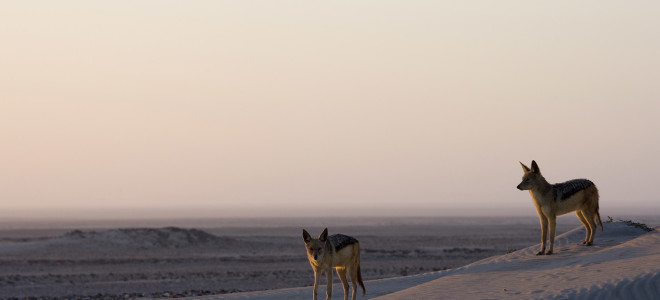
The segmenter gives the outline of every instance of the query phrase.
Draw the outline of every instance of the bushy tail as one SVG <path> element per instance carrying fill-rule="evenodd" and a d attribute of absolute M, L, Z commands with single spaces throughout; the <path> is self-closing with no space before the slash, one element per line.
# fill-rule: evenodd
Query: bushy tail
<path fill-rule="evenodd" d="M 366 291 L 362 278 L 360 269 L 360 265 L 358 262 L 357 271 L 357 280 L 361 287 L 363 291 L 363 296 L 366 295 Z"/>
<path fill-rule="evenodd" d="M 602 223 L 599 212 L 599 202 L 598 204 L 599 198 L 599 194 L 598 189 L 597 189 L 594 184 L 595 194 L 595 216 L 599 226 L 600 226 L 602 232 L 603 231 L 604 231 Z"/>

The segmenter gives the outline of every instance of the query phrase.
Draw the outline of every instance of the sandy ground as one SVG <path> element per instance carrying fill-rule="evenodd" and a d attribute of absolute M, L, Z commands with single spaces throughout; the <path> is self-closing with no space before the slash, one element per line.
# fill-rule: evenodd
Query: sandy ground
<path fill-rule="evenodd" d="M 595 246 L 587 247 L 576 245 L 584 236 L 584 230 L 571 219 L 560 220 L 554 256 L 537 256 L 539 232 L 537 221 L 533 219 L 499 220 L 457 220 L 412 222 L 388 221 L 344 225 L 332 224 L 331 231 L 346 233 L 357 237 L 363 246 L 362 267 L 367 293 L 362 299 L 594 299 L 657 299 L 660 295 L 660 236 L 657 230 L 650 232 L 619 222 L 605 223 L 605 231 L 597 234 Z M 311 297 L 312 272 L 306 260 L 300 234 L 301 226 L 270 226 L 263 227 L 230 226 L 202 228 L 156 227 L 69 230 L 65 228 L 0 230 L 0 299 L 35 297 L 46 299 L 126 299 L 143 297 L 152 298 L 189 296 L 193 299 L 259 299 L 284 300 L 307 299 Z M 342 299 L 343 293 L 335 275 L 334 298 Z M 323 228 L 306 226 L 311 233 L 319 233 Z"/>
<path fill-rule="evenodd" d="M 290 226 L 290 222 L 282 224 L 219 224 L 192 224 L 202 228 L 169 227 L 83 228 L 75 229 L 64 226 L 41 227 L 29 230 L 19 228 L 0 230 L 0 299 L 33 297 L 40 297 L 60 299 L 82 297 L 117 299 L 144 297 L 164 297 L 220 294 L 310 286 L 313 282 L 313 273 L 307 261 L 301 235 L 302 227 L 316 235 L 324 228 L 311 226 L 302 220 L 302 226 Z M 533 217 L 512 220 L 498 219 L 486 220 L 438 219 L 345 221 L 328 222 L 332 233 L 345 233 L 359 238 L 362 246 L 362 272 L 364 280 L 372 280 L 420 274 L 459 267 L 490 256 L 499 255 L 534 244 L 538 239 L 538 226 Z M 564 222 L 563 231 L 573 227 L 574 223 Z"/>
<path fill-rule="evenodd" d="M 660 299 L 660 227 L 650 232 L 622 222 L 605 223 L 605 232 L 600 233 L 595 246 L 587 247 L 577 244 L 584 236 L 584 228 L 576 228 L 557 237 L 554 256 L 536 256 L 539 244 L 518 251 L 481 260 L 463 267 L 413 276 L 368 281 L 364 283 L 369 294 L 358 299 L 392 300 L 397 299 Z M 266 300 L 287 300 L 310 299 L 311 287 L 271 291 L 199 297 L 193 299 L 214 300 Z M 340 288 L 334 288 L 334 298 L 342 299 L 343 293 Z"/>

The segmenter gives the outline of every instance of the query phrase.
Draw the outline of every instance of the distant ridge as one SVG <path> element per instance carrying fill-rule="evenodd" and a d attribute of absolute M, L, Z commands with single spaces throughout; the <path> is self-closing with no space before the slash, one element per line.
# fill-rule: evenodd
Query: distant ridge
<path fill-rule="evenodd" d="M 88 243 L 112 245 L 120 245 L 125 247 L 148 248 L 181 248 L 193 246 L 220 246 L 222 243 L 233 242 L 233 238 L 219 237 L 198 229 L 187 229 L 176 227 L 165 227 L 163 228 L 132 228 L 114 229 L 98 231 L 89 231 L 73 230 L 56 239 L 82 243 Z"/>

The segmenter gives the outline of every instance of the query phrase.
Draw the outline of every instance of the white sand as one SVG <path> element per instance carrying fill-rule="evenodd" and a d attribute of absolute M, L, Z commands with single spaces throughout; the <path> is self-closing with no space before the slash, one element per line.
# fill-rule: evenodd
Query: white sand
<path fill-rule="evenodd" d="M 365 282 L 368 296 L 359 298 L 386 300 L 393 299 L 660 299 L 660 233 L 657 229 L 649 233 L 623 223 L 604 223 L 605 231 L 597 233 L 594 247 L 586 247 L 576 244 L 584 238 L 584 228 L 577 228 L 557 237 L 555 244 L 555 254 L 551 256 L 536 256 L 539 244 L 509 254 L 490 258 L 456 269 L 413 276 L 370 281 Z M 200 297 L 193 299 L 239 299 L 254 300 L 259 299 L 282 300 L 311 299 L 311 287 Z M 343 292 L 339 284 L 335 284 L 333 299 L 343 299 Z M 323 288 L 318 294 L 325 296 Z"/>

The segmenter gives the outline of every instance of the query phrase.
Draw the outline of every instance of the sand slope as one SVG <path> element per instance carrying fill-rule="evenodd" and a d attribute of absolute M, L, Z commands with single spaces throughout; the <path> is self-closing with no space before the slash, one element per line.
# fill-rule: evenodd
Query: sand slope
<path fill-rule="evenodd" d="M 490 258 L 456 269 L 413 276 L 365 282 L 368 299 L 388 300 L 393 299 L 599 299 L 660 299 L 660 234 L 658 230 L 648 232 L 621 222 L 604 223 L 605 231 L 597 233 L 595 245 L 591 247 L 576 245 L 584 236 L 584 228 L 577 228 L 557 237 L 555 244 L 555 254 L 551 256 L 536 256 L 539 244 L 508 254 Z M 311 299 L 311 287 L 202 297 L 195 299 L 269 299 L 278 300 Z M 343 293 L 339 285 L 335 285 L 333 299 L 343 299 Z M 325 290 L 320 290 L 318 294 L 324 294 Z"/>
<path fill-rule="evenodd" d="M 578 228 L 559 236 L 556 242 L 556 254 L 551 256 L 536 256 L 538 245 L 505 255 L 486 259 L 458 269 L 449 271 L 442 278 L 376 299 L 564 299 L 660 299 L 660 233 L 656 230 L 649 233 L 622 223 L 605 223 L 605 232 L 598 232 L 595 246 L 586 247 L 575 244 L 584 237 L 584 229 Z"/>

